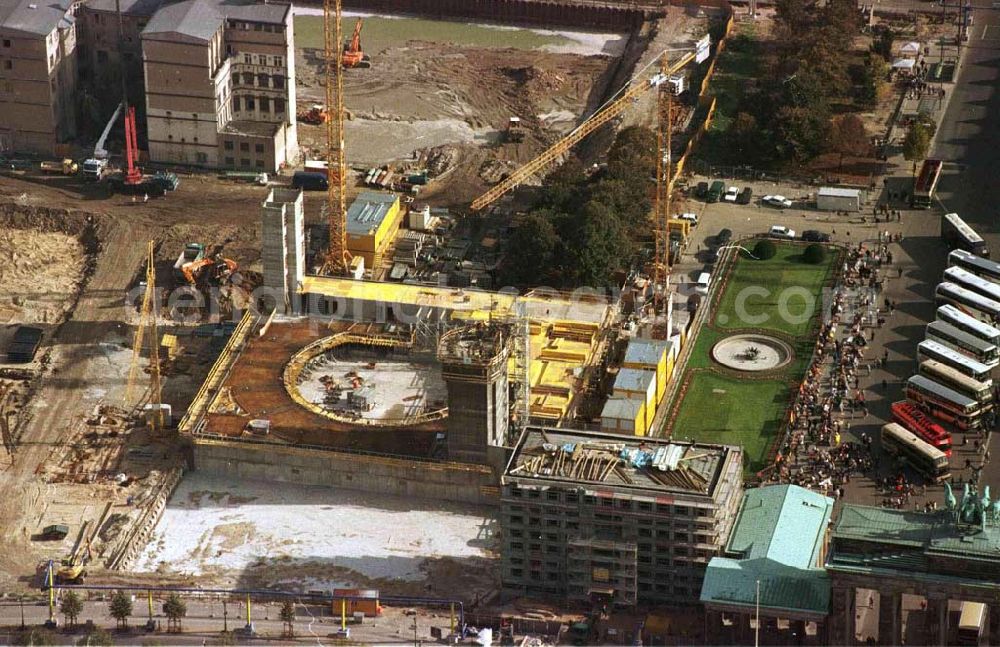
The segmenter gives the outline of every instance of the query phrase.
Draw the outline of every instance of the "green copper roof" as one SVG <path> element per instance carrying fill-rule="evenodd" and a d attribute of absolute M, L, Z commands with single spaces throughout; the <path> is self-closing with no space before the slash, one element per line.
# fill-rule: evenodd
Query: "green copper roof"
<path fill-rule="evenodd" d="M 824 536 L 833 506 L 832 499 L 797 486 L 779 485 L 754 489 L 746 492 L 725 556 L 713 558 L 709 563 L 702 589 L 701 601 L 724 604 L 753 605 L 756 601 L 756 583 L 760 580 L 760 604 L 765 608 L 798 610 L 825 614 L 829 606 L 830 590 L 829 581 L 821 565 L 817 565 L 823 548 Z"/>

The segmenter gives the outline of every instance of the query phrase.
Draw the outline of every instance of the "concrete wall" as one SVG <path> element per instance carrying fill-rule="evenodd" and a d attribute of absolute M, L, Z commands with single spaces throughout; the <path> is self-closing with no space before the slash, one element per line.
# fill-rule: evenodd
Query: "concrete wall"
<path fill-rule="evenodd" d="M 193 442 L 194 469 L 232 477 L 347 488 L 397 496 L 435 499 L 495 506 L 498 501 L 498 489 L 492 470 L 484 466 L 414 461 L 398 458 L 308 449 L 270 444 L 259 444 L 195 438 Z"/>

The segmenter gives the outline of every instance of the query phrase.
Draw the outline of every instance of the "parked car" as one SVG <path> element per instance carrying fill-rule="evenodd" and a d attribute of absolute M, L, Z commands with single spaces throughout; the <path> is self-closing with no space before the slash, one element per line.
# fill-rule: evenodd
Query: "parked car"
<path fill-rule="evenodd" d="M 716 241 L 718 245 L 725 245 L 729 243 L 732 239 L 733 232 L 729 228 L 725 228 L 720 230 L 716 237 Z"/>
<path fill-rule="evenodd" d="M 769 231 L 769 236 L 776 238 L 791 240 L 795 239 L 796 233 L 795 231 L 785 226 L 779 225 L 773 225 Z"/>
<path fill-rule="evenodd" d="M 815 230 L 807 230 L 802 232 L 801 237 L 803 241 L 827 243 L 831 241 L 831 235 Z"/>
<path fill-rule="evenodd" d="M 751 203 L 753 194 L 752 188 L 748 187 L 744 187 L 740 192 L 736 200 L 737 204 L 746 205 Z"/>
<path fill-rule="evenodd" d="M 730 186 L 726 191 L 723 197 L 723 201 L 727 202 L 736 203 L 739 196 L 740 190 L 739 188 L 734 186 Z"/>
<path fill-rule="evenodd" d="M 682 213 L 675 216 L 676 219 L 688 221 L 692 223 L 692 226 L 697 226 L 698 222 L 698 218 L 697 214 L 688 212 L 690 213 Z"/>
<path fill-rule="evenodd" d="M 725 192 L 726 188 L 724 181 L 717 180 L 712 182 L 708 190 L 706 197 L 706 202 L 711 203 L 719 202 Z"/>
<path fill-rule="evenodd" d="M 792 207 L 792 201 L 781 195 L 767 195 L 762 198 L 762 203 L 769 206 L 780 208 L 788 208 Z"/>
<path fill-rule="evenodd" d="M 704 181 L 698 183 L 695 189 L 694 195 L 698 198 L 703 199 L 707 197 L 709 186 L 708 182 Z"/>
<path fill-rule="evenodd" d="M 698 275 L 695 284 L 695 292 L 704 296 L 708 294 L 711 282 L 711 275 L 707 272 L 703 272 Z"/>

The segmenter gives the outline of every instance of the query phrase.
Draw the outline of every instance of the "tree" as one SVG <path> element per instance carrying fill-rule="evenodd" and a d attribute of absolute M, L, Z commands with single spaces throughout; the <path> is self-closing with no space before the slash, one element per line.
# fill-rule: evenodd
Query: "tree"
<path fill-rule="evenodd" d="M 78 647 L 113 647 L 114 643 L 112 636 L 103 628 L 97 627 L 79 639 L 76 643 Z"/>
<path fill-rule="evenodd" d="M 754 246 L 752 254 L 757 260 L 768 260 L 774 257 L 777 251 L 773 241 L 766 239 L 761 239 Z"/>
<path fill-rule="evenodd" d="M 919 120 L 911 125 L 903 141 L 903 150 L 904 158 L 912 162 L 912 175 L 916 175 L 916 168 L 917 162 L 923 160 L 926 156 L 929 150 L 931 135 L 929 130 L 926 124 Z"/>
<path fill-rule="evenodd" d="M 885 27 L 879 31 L 875 37 L 871 46 L 871 51 L 884 59 L 889 59 L 892 55 L 892 51 L 895 38 L 895 32 L 889 27 Z"/>
<path fill-rule="evenodd" d="M 826 250 L 823 245 L 816 243 L 812 243 L 806 247 L 803 253 L 803 261 L 808 264 L 818 265 L 824 262 L 826 255 Z"/>
<path fill-rule="evenodd" d="M 878 53 L 870 52 L 866 57 L 865 64 L 862 71 L 862 77 L 858 93 L 858 98 L 864 107 L 874 107 L 880 97 L 884 94 L 887 83 L 889 68 L 887 60 Z"/>
<path fill-rule="evenodd" d="M 825 111 L 785 106 L 778 110 L 777 119 L 777 133 L 781 142 L 779 148 L 786 159 L 792 159 L 799 162 L 809 160 L 821 152 L 826 142 L 829 124 Z"/>
<path fill-rule="evenodd" d="M 573 219 L 574 226 L 567 231 L 561 231 L 566 251 L 563 266 L 566 271 L 568 281 L 571 285 L 599 288 L 607 285 L 613 271 L 622 267 L 628 255 L 628 243 L 616 218 L 605 205 L 591 200 L 584 205 L 579 216 Z"/>
<path fill-rule="evenodd" d="M 60 605 L 60 611 L 64 616 L 71 628 L 75 626 L 78 616 L 83 610 L 83 603 L 76 591 L 70 590 L 63 595 Z"/>
<path fill-rule="evenodd" d="M 287 637 L 294 637 L 294 622 L 296 617 L 294 605 L 291 600 L 286 600 L 280 609 L 279 616 L 285 627 L 285 633 Z"/>
<path fill-rule="evenodd" d="M 733 150 L 742 157 L 751 154 L 757 149 L 758 131 L 757 121 L 754 116 L 746 112 L 741 111 L 736 114 L 728 130 L 730 143 Z"/>
<path fill-rule="evenodd" d="M 132 602 L 130 596 L 123 591 L 117 590 L 112 597 L 109 606 L 109 615 L 116 619 L 119 628 L 128 628 L 128 619 L 133 610 Z"/>
<path fill-rule="evenodd" d="M 870 140 L 862 121 L 856 114 L 848 113 L 834 118 L 831 124 L 829 141 L 831 150 L 839 154 L 838 171 L 842 168 L 845 155 L 858 156 L 865 156 L 870 152 L 871 148 Z"/>
<path fill-rule="evenodd" d="M 554 273 L 555 253 L 560 241 L 551 222 L 542 212 L 533 212 L 518 218 L 507 242 L 505 256 L 501 269 L 501 280 L 505 285 L 524 286 L 537 286 L 543 284 Z"/>
<path fill-rule="evenodd" d="M 186 614 L 186 604 L 177 593 L 170 593 L 168 597 L 162 606 L 163 612 L 168 618 L 168 630 L 173 629 L 179 631 L 181 630 L 181 620 Z"/>

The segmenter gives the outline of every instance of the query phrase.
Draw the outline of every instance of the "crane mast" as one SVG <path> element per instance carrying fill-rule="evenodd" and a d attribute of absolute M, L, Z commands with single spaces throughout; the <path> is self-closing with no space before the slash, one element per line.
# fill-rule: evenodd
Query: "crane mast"
<path fill-rule="evenodd" d="M 327 201 L 327 215 L 329 226 L 329 244 L 323 273 L 334 275 L 347 274 L 349 259 L 346 238 L 346 166 L 344 142 L 343 72 L 341 60 L 343 55 L 342 0 L 324 0 L 324 49 L 326 65 L 326 102 L 328 117 L 326 121 L 328 186 Z"/>
<path fill-rule="evenodd" d="M 133 356 L 126 386 L 125 399 L 126 406 L 136 406 L 135 389 L 140 370 L 140 362 L 143 345 L 148 339 L 149 347 L 149 362 L 150 388 L 149 403 L 151 412 L 155 417 L 154 428 L 163 428 L 162 396 L 157 319 L 155 257 L 154 240 L 149 240 L 147 247 L 146 286 L 141 307 L 140 320 L 136 329 L 133 341 Z"/>
<path fill-rule="evenodd" d="M 669 298 L 668 289 L 670 269 L 670 240 L 669 236 L 670 200 L 672 187 L 671 166 L 671 132 L 672 88 L 670 83 L 664 81 L 658 86 L 657 103 L 657 131 L 656 192 L 654 210 L 655 257 L 654 278 L 654 306 L 657 314 L 663 312 L 665 299 Z M 670 74 L 667 51 L 660 58 L 660 74 L 665 78 Z"/>

